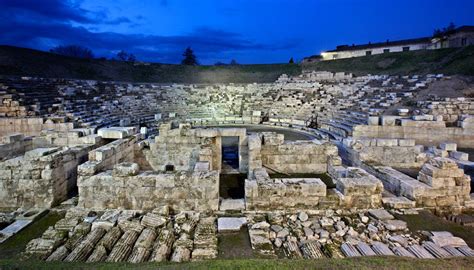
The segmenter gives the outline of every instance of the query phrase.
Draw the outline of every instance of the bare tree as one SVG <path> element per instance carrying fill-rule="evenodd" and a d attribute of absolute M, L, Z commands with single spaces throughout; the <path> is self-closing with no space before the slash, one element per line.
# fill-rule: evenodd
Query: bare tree
<path fill-rule="evenodd" d="M 72 57 L 82 58 L 86 59 L 90 59 L 94 58 L 94 56 L 91 50 L 85 47 L 84 47 L 77 45 L 67 45 L 65 46 L 58 46 L 51 49 L 50 52 L 61 55 Z"/>

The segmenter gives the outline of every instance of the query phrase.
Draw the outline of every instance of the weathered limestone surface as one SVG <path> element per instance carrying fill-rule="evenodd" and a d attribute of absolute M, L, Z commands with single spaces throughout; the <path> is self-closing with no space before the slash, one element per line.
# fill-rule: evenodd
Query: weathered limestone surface
<path fill-rule="evenodd" d="M 97 134 L 103 138 L 106 139 L 122 139 L 130 136 L 136 133 L 137 132 L 136 128 L 132 127 L 112 127 L 108 128 L 102 128 L 98 130 Z"/>
<path fill-rule="evenodd" d="M 138 263 L 142 262 L 147 261 L 152 251 L 153 244 L 157 236 L 157 235 L 154 229 L 146 228 L 145 228 L 140 235 L 137 240 L 128 261 L 132 263 Z"/>
<path fill-rule="evenodd" d="M 114 165 L 124 162 L 133 162 L 134 158 L 134 146 L 138 139 L 138 135 L 137 135 L 123 139 L 119 139 L 98 148 L 92 151 L 90 151 L 88 156 L 89 160 L 80 166 L 78 168 L 78 174 L 82 176 L 91 176 L 99 172 L 104 170 L 108 170 L 112 169 Z"/>
<path fill-rule="evenodd" d="M 454 127 L 449 127 L 439 126 L 435 127 L 409 126 L 371 126 L 359 125 L 354 127 L 353 134 L 355 138 L 363 137 L 368 138 L 379 138 L 396 139 L 400 138 L 407 139 L 415 139 L 416 144 L 429 145 L 437 145 L 443 142 L 449 141 L 457 143 L 458 146 L 463 147 L 469 147 L 474 145 L 474 129 Z M 422 121 L 413 121 L 417 123 Z"/>
<path fill-rule="evenodd" d="M 338 159 L 338 151 L 336 146 L 330 143 L 323 143 L 316 141 L 299 141 L 293 142 L 283 141 L 283 135 L 274 133 L 263 133 L 263 143 L 261 146 L 261 156 L 262 166 L 276 169 L 280 172 L 287 173 L 326 173 L 328 169 L 328 163 L 333 159 Z"/>
<path fill-rule="evenodd" d="M 434 157 L 424 164 L 416 179 L 406 175 L 389 167 L 367 167 L 368 170 L 381 179 L 386 189 L 396 195 L 405 197 L 416 202 L 416 206 L 443 208 L 455 208 L 465 206 L 470 200 L 470 179 L 468 175 L 465 175 L 463 170 L 458 168 L 456 162 L 448 158 Z"/>
<path fill-rule="evenodd" d="M 82 207 L 95 209 L 120 208 L 142 210 L 151 210 L 158 207 L 167 205 L 171 208 L 177 210 L 217 210 L 219 201 L 219 174 L 217 171 L 197 172 L 172 172 L 168 173 L 150 172 L 142 172 L 137 175 L 131 176 L 114 176 L 111 171 L 105 171 L 92 176 L 80 176 L 78 181 L 79 193 L 79 201 L 78 205 Z"/>
<path fill-rule="evenodd" d="M 246 210 L 250 210 L 257 209 L 261 210 L 306 209 L 317 207 L 321 198 L 326 197 L 326 185 L 318 178 L 270 178 L 266 170 L 262 168 L 254 170 L 254 175 L 255 179 L 245 181 Z"/>
<path fill-rule="evenodd" d="M 149 261 L 156 262 L 166 261 L 169 257 L 171 253 L 173 244 L 175 240 L 174 232 L 170 230 L 161 230 L 161 231 L 154 245 L 152 254 Z"/>
<path fill-rule="evenodd" d="M 342 157 L 345 159 L 353 166 L 361 166 L 363 163 L 377 165 L 383 165 L 401 168 L 414 168 L 421 167 L 427 159 L 426 155 L 423 151 L 423 147 L 419 145 L 415 145 L 415 140 L 411 139 L 385 139 L 375 138 L 371 139 L 359 138 L 344 138 L 343 143 L 344 149 L 343 153 L 347 153 Z"/>
<path fill-rule="evenodd" d="M 336 169 L 338 175 L 334 175 L 337 191 L 344 207 L 371 208 L 375 208 L 381 206 L 382 193 L 383 189 L 383 185 L 381 181 L 361 168 L 351 167 L 343 168 Z"/>
<path fill-rule="evenodd" d="M 92 149 L 92 145 L 67 148 L 56 147 L 52 148 L 39 148 L 28 151 L 22 156 L 20 156 L 0 162 L 0 209 L 15 209 L 19 207 L 28 208 L 48 208 L 57 204 L 67 198 L 68 192 L 75 188 L 77 177 L 77 166 L 82 163 L 86 159 L 88 151 Z"/>
<path fill-rule="evenodd" d="M 172 129 L 170 124 L 162 124 L 160 127 L 160 133 L 150 145 L 150 150 L 145 152 L 147 159 L 155 171 L 165 171 L 167 166 L 173 166 L 174 170 L 193 170 L 197 162 L 204 161 L 209 162 L 211 168 L 220 169 L 220 145 L 216 139 L 219 135 L 217 129 L 201 130 L 191 129 L 189 125 L 182 125 L 178 128 Z"/>
<path fill-rule="evenodd" d="M 17 134 L 12 134 L 4 137 L 0 137 L 0 161 L 11 158 L 15 157 L 33 149 L 33 143 L 32 138 L 28 137 L 25 138 L 23 134 L 19 133 L 15 133 Z"/>
<path fill-rule="evenodd" d="M 65 132 L 71 130 L 75 128 L 76 124 L 72 122 L 67 123 L 55 122 L 48 120 L 46 120 L 41 117 L 36 117 L 32 118 L 0 118 L 0 136 L 7 136 L 12 134 L 19 133 L 23 134 L 26 136 L 36 136 L 40 135 L 42 131 L 46 129 Z"/>

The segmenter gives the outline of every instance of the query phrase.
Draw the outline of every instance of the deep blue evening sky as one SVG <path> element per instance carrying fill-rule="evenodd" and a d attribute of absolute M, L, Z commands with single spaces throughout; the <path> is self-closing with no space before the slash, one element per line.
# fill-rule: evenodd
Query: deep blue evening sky
<path fill-rule="evenodd" d="M 122 49 L 135 54 L 139 60 L 155 62 L 178 63 L 185 47 L 191 46 L 202 64 L 212 64 L 218 61 L 228 62 L 234 58 L 240 63 L 263 63 L 286 62 L 293 56 L 296 60 L 331 49 L 340 44 L 353 44 L 419 37 L 431 35 L 434 28 L 441 28 L 453 21 L 457 26 L 474 24 L 474 0 L 262 0 L 94 0 L 72 1 L 50 0 L 0 0 L 0 44 L 5 44 L 47 50 L 56 45 L 77 44 L 88 47 L 98 56 L 110 57 Z"/>

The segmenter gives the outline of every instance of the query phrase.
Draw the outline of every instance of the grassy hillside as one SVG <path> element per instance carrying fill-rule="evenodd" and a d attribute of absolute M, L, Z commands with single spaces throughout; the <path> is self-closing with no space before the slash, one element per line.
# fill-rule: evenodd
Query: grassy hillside
<path fill-rule="evenodd" d="M 81 59 L 62 56 L 40 51 L 9 46 L 0 46 L 0 75 L 10 75 L 21 76 L 25 75 L 47 77 L 105 80 L 143 82 L 168 83 L 172 82 L 181 83 L 220 83 L 224 82 L 241 83 L 266 82 L 273 82 L 283 73 L 294 75 L 301 73 L 301 67 L 296 64 L 247 65 L 225 66 L 188 66 L 152 63 L 148 65 L 142 65 L 122 62 L 93 59 Z"/>
<path fill-rule="evenodd" d="M 474 76 L 474 46 L 457 49 L 446 49 L 404 52 L 383 54 L 354 58 L 320 62 L 308 64 L 304 64 L 303 68 L 308 70 L 342 72 L 351 72 L 356 75 L 373 74 L 416 74 L 437 73 L 467 75 Z"/>
<path fill-rule="evenodd" d="M 341 72 L 351 72 L 357 75 L 374 74 L 413 74 L 436 73 L 474 75 L 474 46 L 461 49 L 448 49 L 429 51 L 417 51 L 385 54 L 299 65 L 300 64 L 276 64 L 221 66 L 188 66 L 152 63 L 147 65 L 95 59 L 90 60 L 66 57 L 36 50 L 7 46 L 0 46 L 0 75 L 29 76 L 105 80 L 140 82 L 173 83 L 233 83 L 274 82 L 281 74 L 296 75 L 301 73 L 303 69 L 311 70 Z"/>

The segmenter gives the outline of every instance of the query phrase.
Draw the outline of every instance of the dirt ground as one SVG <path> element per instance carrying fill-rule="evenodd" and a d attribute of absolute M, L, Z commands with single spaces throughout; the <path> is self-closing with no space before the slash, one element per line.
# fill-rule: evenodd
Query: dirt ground
<path fill-rule="evenodd" d="M 442 80 L 431 83 L 428 87 L 417 92 L 415 97 L 410 101 L 411 104 L 415 104 L 415 102 L 429 99 L 431 95 L 443 98 L 466 97 L 474 97 L 474 76 L 468 76 L 454 75 L 448 80 Z M 399 103 L 387 109 L 384 114 L 387 115 L 391 115 L 396 114 L 398 108 L 405 108 L 414 109 L 414 106 L 411 106 L 406 103 Z"/>

